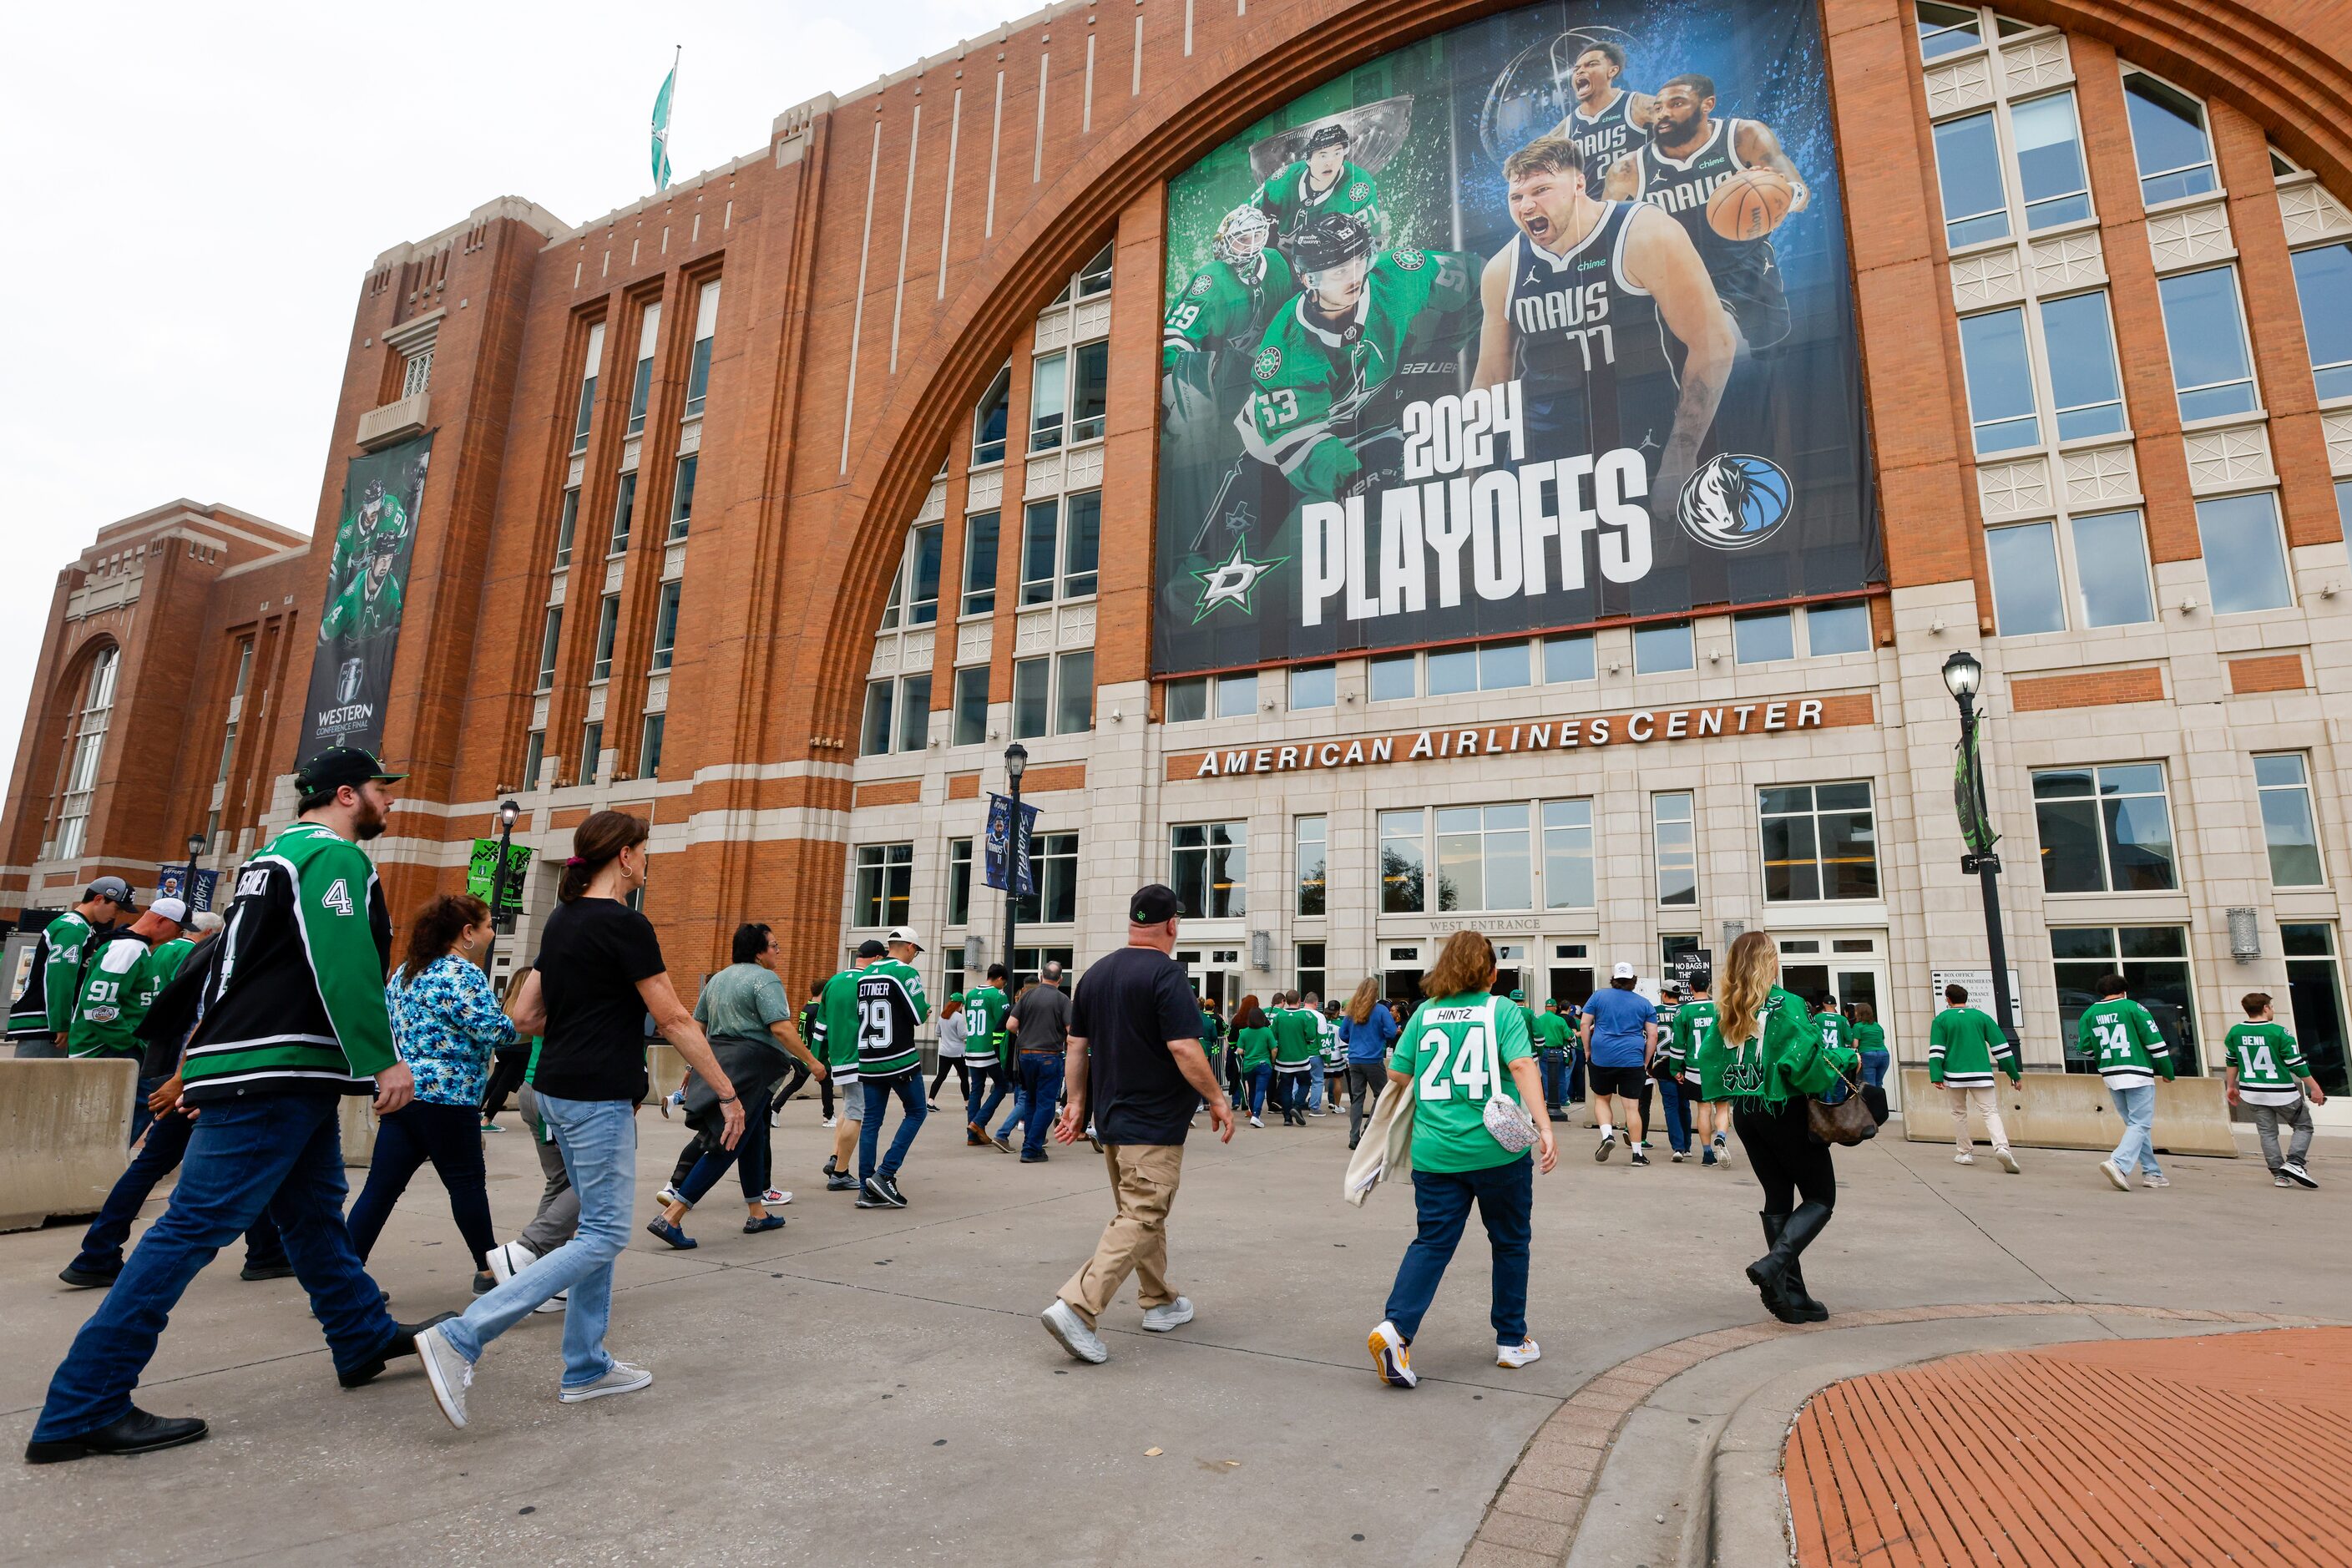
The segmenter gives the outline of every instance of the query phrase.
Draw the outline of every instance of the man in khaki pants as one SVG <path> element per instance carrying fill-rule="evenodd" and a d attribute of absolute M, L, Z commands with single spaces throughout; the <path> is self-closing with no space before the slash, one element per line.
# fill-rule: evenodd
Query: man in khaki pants
<path fill-rule="evenodd" d="M 1063 1287 L 1041 1317 L 1047 1331 L 1076 1360 L 1100 1364 L 1108 1354 L 1095 1327 L 1130 1272 L 1137 1275 L 1145 1331 L 1165 1332 L 1192 1321 L 1192 1304 L 1171 1289 L 1166 1277 L 1166 1222 L 1180 1183 L 1183 1145 L 1196 1104 L 1205 1101 L 1221 1141 L 1230 1142 L 1234 1131 L 1233 1106 L 1213 1072 L 1200 1041 L 1201 1016 L 1185 972 L 1171 957 L 1181 904 L 1170 888 L 1151 883 L 1131 898 L 1128 944 L 1088 968 L 1072 1002 L 1065 1077 L 1068 1102 L 1052 1134 L 1064 1145 L 1075 1142 L 1090 1121 L 1102 1144 L 1116 1209 L 1091 1258 Z"/>

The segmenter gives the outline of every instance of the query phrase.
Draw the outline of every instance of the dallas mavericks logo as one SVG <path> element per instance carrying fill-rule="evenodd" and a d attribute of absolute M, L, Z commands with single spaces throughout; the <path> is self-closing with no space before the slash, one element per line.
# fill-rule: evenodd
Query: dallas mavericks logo
<path fill-rule="evenodd" d="M 339 668 L 336 688 L 336 700 L 339 704 L 348 704 L 354 701 L 360 691 L 364 673 L 364 659 L 358 658 L 352 658 L 341 661 Z"/>
<path fill-rule="evenodd" d="M 1721 454 L 1703 465 L 1685 482 L 1679 495 L 1678 514 L 1683 528 L 1696 542 L 1722 550 L 1745 550 L 1769 538 L 1785 522 L 1791 510 L 1792 486 L 1786 473 L 1770 460 L 1759 456 Z"/>

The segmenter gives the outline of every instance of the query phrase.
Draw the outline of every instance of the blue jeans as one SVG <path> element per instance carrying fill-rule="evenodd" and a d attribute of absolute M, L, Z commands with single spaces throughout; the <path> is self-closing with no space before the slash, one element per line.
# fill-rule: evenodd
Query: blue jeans
<path fill-rule="evenodd" d="M 1885 1049 L 1860 1051 L 1860 1059 L 1864 1085 L 1870 1087 L 1881 1087 L 1891 1062 L 1891 1051 Z"/>
<path fill-rule="evenodd" d="M 111 1189 L 100 1211 L 86 1233 L 71 1268 L 92 1273 L 117 1273 L 122 1266 L 122 1249 L 142 1207 L 156 1184 L 183 1163 L 194 1124 L 184 1115 L 173 1114 L 156 1121 L 147 1141 Z M 276 1226 L 265 1210 L 246 1233 L 247 1268 L 272 1268 L 285 1266 L 287 1257 Z"/>
<path fill-rule="evenodd" d="M 2109 1088 L 2110 1098 L 2125 1122 L 2126 1130 L 2110 1159 L 2119 1170 L 2128 1173 L 2137 1166 L 2149 1176 L 2162 1174 L 2155 1156 L 2152 1134 L 2156 1092 L 2153 1083 L 2132 1088 Z"/>
<path fill-rule="evenodd" d="M 1580 1045 L 1571 1044 L 1566 1053 L 1565 1080 L 1568 1101 L 1571 1103 L 1580 1103 L 1584 1100 L 1586 1089 L 1584 1051 Z"/>
<path fill-rule="evenodd" d="M 185 1164 L 165 1212 L 146 1233 L 53 1376 L 33 1440 L 68 1439 L 112 1423 L 131 1410 L 132 1392 L 177 1301 L 198 1272 L 268 1209 L 278 1226 L 287 1251 L 326 1335 L 338 1372 L 353 1370 L 382 1353 L 398 1331 L 352 1247 L 341 1215 L 347 1191 L 340 1140 L 338 1096 L 280 1092 L 207 1106 L 193 1126 Z"/>
<path fill-rule="evenodd" d="M 1546 1049 L 1538 1053 L 1539 1074 L 1544 1098 L 1548 1110 L 1559 1110 L 1567 1100 L 1568 1054 L 1563 1050 Z"/>
<path fill-rule="evenodd" d="M 929 1111 L 919 1068 L 886 1079 L 861 1077 L 861 1086 L 866 1098 L 866 1117 L 860 1130 L 858 1152 L 860 1183 L 877 1173 L 876 1160 L 881 1120 L 894 1093 L 904 1110 L 898 1127 L 878 1168 L 878 1174 L 895 1177 Z"/>
<path fill-rule="evenodd" d="M 1262 1064 L 1244 1070 L 1243 1075 L 1250 1116 L 1261 1116 L 1265 1109 L 1270 1079 L 1273 1076 L 1271 1065 Z"/>
<path fill-rule="evenodd" d="M 1312 1059 L 1310 1069 L 1311 1087 L 1309 1092 L 1308 1108 L 1318 1112 L 1324 1109 L 1326 1104 L 1327 1066 L 1320 1055 Z"/>
<path fill-rule="evenodd" d="M 1384 1313 L 1408 1342 L 1414 1338 L 1462 1237 L 1475 1198 L 1493 1252 L 1491 1321 L 1498 1344 L 1516 1345 L 1526 1340 L 1526 1304 L 1530 1253 L 1533 1161 L 1525 1154 L 1505 1164 L 1463 1173 L 1414 1172 L 1412 1176 L 1419 1231 L 1402 1258 Z"/>
<path fill-rule="evenodd" d="M 1009 1077 L 1002 1067 L 994 1063 L 984 1064 L 971 1063 L 968 1073 L 967 1123 L 986 1132 L 989 1118 L 1012 1089 Z"/>
<path fill-rule="evenodd" d="M 1309 1077 L 1307 1071 L 1277 1072 L 1276 1092 L 1277 1105 L 1286 1116 L 1303 1116 L 1307 1108 Z"/>
<path fill-rule="evenodd" d="M 1692 1140 L 1692 1094 L 1687 1086 L 1675 1079 L 1660 1079 L 1656 1080 L 1661 1112 L 1672 1148 L 1676 1153 L 1688 1153 Z"/>
<path fill-rule="evenodd" d="M 609 1321 L 614 1265 L 631 1235 L 636 1146 L 635 1107 L 626 1100 L 568 1100 L 541 1092 L 536 1096 L 540 1113 L 553 1134 L 580 1206 L 578 1226 L 572 1238 L 472 1302 L 466 1313 L 440 1328 L 451 1346 L 469 1361 L 478 1361 L 488 1342 L 530 1314 L 540 1303 L 568 1290 L 562 1340 L 563 1387 L 579 1387 L 598 1381 L 613 1364 L 604 1342 Z"/>
<path fill-rule="evenodd" d="M 165 1076 L 142 1076 L 137 1080 L 135 1097 L 130 1131 L 130 1145 L 136 1145 L 142 1134 L 155 1120 L 147 1104 L 151 1095 L 168 1079 Z"/>
<path fill-rule="evenodd" d="M 1018 1058 L 1024 1101 L 1031 1108 L 1040 1108 L 1024 1122 L 1023 1158 L 1044 1154 L 1046 1137 L 1054 1121 L 1054 1109 L 1063 1089 L 1066 1058 L 1059 1053 L 1022 1052 Z"/>

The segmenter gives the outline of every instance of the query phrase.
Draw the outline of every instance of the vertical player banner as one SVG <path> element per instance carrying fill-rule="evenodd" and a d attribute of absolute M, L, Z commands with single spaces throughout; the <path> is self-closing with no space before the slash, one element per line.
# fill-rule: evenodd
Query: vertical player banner
<path fill-rule="evenodd" d="M 1011 797 L 992 792 L 983 837 L 983 885 L 1007 891 L 1018 897 L 1033 896 L 1035 892 L 1031 854 L 1038 807 L 1025 803 L 1019 806 L 1017 825 Z M 1008 841 L 1017 837 L 1017 843 L 1009 846 Z"/>
<path fill-rule="evenodd" d="M 1824 58 L 1815 0 L 1573 0 L 1501 12 L 1369 62 L 1280 108 L 1171 180 L 1153 668 L 1165 675 L 1576 626 L 1603 619 L 1851 593 L 1885 582 Z"/>
<path fill-rule="evenodd" d="M 345 744 L 374 752 L 382 745 L 383 720 L 432 437 L 428 435 L 350 461 L 308 690 L 299 758 L 307 758 L 328 747 Z"/>

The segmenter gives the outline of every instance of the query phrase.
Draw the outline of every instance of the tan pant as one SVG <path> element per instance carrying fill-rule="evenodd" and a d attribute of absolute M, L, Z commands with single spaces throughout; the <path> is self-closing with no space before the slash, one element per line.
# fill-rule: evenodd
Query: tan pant
<path fill-rule="evenodd" d="M 1139 1305 L 1148 1310 L 1177 1300 L 1166 1279 L 1166 1221 L 1181 1180 L 1182 1145 L 1109 1145 L 1104 1154 L 1116 1204 L 1116 1215 L 1105 1228 L 1093 1257 L 1059 1289 L 1058 1296 L 1091 1327 L 1109 1306 L 1129 1273 L 1137 1275 Z"/>
<path fill-rule="evenodd" d="M 1996 1152 L 2007 1150 L 2010 1145 L 1998 1109 L 1997 1090 L 1993 1088 L 1957 1088 L 1947 1085 L 1955 1121 L 1955 1144 L 1957 1152 L 1968 1153 L 1971 1147 L 1969 1116 L 1972 1108 L 1981 1115 L 1991 1144 Z"/>

